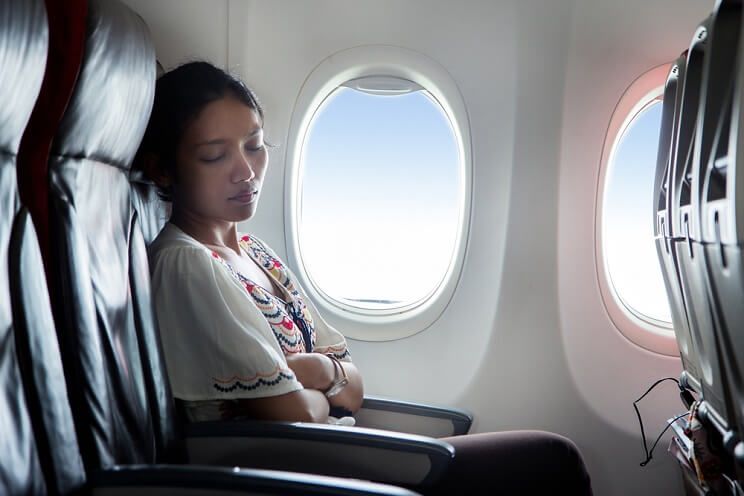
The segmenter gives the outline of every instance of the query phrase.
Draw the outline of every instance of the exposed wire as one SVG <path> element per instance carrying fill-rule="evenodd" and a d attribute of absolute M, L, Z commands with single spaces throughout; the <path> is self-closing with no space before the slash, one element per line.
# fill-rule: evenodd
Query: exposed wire
<path fill-rule="evenodd" d="M 672 422 L 668 423 L 656 439 L 652 446 L 650 452 L 647 444 L 645 431 L 642 419 L 637 404 L 659 384 L 670 380 L 676 383 L 680 390 L 684 390 L 677 379 L 672 377 L 669 377 L 657 380 L 654 384 L 649 387 L 643 395 L 633 402 L 633 406 L 635 410 L 639 423 L 642 437 L 644 451 L 647 458 L 639 464 L 644 467 L 649 463 L 652 458 L 653 451 L 663 435 L 669 428 L 672 424 L 684 416 L 688 414 L 688 411 L 674 418 Z"/>

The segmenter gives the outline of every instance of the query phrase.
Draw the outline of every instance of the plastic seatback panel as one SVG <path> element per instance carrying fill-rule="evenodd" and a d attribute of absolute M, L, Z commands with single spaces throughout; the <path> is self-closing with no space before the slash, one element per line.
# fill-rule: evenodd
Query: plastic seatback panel
<path fill-rule="evenodd" d="M 654 196 L 656 203 L 654 210 L 654 225 L 655 242 L 671 312 L 673 326 L 683 366 L 694 389 L 699 390 L 699 359 L 690 330 L 687 313 L 684 302 L 675 251 L 676 246 L 671 239 L 670 214 L 668 197 L 670 193 L 670 179 L 674 173 L 672 169 L 676 148 L 676 139 L 682 101 L 682 85 L 685 73 L 686 59 L 683 55 L 672 66 L 665 85 L 662 119 L 662 127 L 660 135 L 654 190 Z"/>

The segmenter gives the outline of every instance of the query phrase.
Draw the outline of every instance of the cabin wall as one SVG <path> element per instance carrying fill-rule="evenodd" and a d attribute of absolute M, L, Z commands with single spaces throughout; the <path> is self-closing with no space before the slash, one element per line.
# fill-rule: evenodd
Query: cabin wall
<path fill-rule="evenodd" d="M 674 59 L 688 44 L 695 26 L 712 8 L 712 3 L 695 0 L 578 0 L 557 2 L 552 0 L 469 1 L 429 0 L 346 2 L 341 0 L 275 1 L 124 0 L 143 16 L 151 29 L 159 58 L 166 68 L 201 57 L 239 73 L 256 92 L 266 109 L 266 135 L 275 145 L 257 216 L 244 226 L 285 255 L 284 213 L 285 147 L 295 102 L 306 77 L 325 59 L 342 50 L 363 45 L 391 45 L 413 50 L 441 65 L 455 81 L 468 110 L 473 160 L 473 199 L 467 255 L 458 287 L 448 308 L 430 328 L 409 338 L 386 342 L 351 341 L 353 356 L 363 373 L 368 394 L 465 407 L 475 413 L 477 432 L 508 429 L 547 429 L 573 438 L 585 455 L 597 496 L 682 494 L 676 467 L 662 441 L 653 462 L 644 469 L 637 466 L 644 456 L 632 403 L 656 378 L 679 375 L 680 360 L 649 352 L 628 341 L 613 327 L 600 296 L 594 247 L 595 205 L 600 158 L 610 115 L 628 85 L 646 70 Z M 655 436 L 668 418 L 682 410 L 674 388 L 665 385 L 644 400 L 642 410 L 648 435 Z"/>
<path fill-rule="evenodd" d="M 205 1 L 201 0 L 156 0 L 152 1 L 124 0 L 129 6 L 143 17 L 150 30 L 158 59 L 166 69 L 193 60 L 204 59 L 223 67 L 227 65 L 228 47 L 228 16 L 229 6 L 226 0 Z"/>

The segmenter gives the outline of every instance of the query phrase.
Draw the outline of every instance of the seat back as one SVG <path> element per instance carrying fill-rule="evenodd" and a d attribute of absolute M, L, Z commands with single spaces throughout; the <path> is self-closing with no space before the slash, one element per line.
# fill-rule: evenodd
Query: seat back
<path fill-rule="evenodd" d="M 87 0 L 68 0 L 61 2 L 54 0 L 45 0 L 49 29 L 49 53 L 41 90 L 29 122 L 24 132 L 19 151 L 19 162 L 24 162 L 18 177 L 19 191 L 22 203 L 28 208 L 34 223 L 42 252 L 47 259 L 49 255 L 48 182 L 41 179 L 47 176 L 47 165 L 51 144 L 64 111 L 70 98 L 79 71 L 83 50 Z"/>
<path fill-rule="evenodd" d="M 665 84 L 660 135 L 654 189 L 655 206 L 654 211 L 654 234 L 657 253 L 662 270 L 662 275 L 670 306 L 673 326 L 684 370 L 685 385 L 700 393 L 700 380 L 699 357 L 691 334 L 674 252 L 676 247 L 672 240 L 670 222 L 670 209 L 671 179 L 676 149 L 677 136 L 682 100 L 682 89 L 686 65 L 686 55 L 682 55 L 672 65 Z"/>
<path fill-rule="evenodd" d="M 82 58 L 87 0 L 69 0 L 64 3 L 46 0 L 49 34 L 49 55 L 39 96 L 23 135 L 18 156 L 18 183 L 22 207 L 13 226 L 9 250 L 11 299 L 15 329 L 16 351 L 32 424 L 48 491 L 53 494 L 76 494 L 85 486 L 86 479 L 68 398 L 40 249 L 35 226 L 39 224 L 42 239 L 48 240 L 48 199 L 47 162 L 51 144 L 74 87 Z"/>
<path fill-rule="evenodd" d="M 9 256 L 11 299 L 14 324 L 16 351 L 24 391 L 46 485 L 50 494 L 75 494 L 85 486 L 86 479 L 67 393 L 47 288 L 44 267 L 34 227 L 29 213 L 24 207 L 16 217 L 10 239 Z"/>
<path fill-rule="evenodd" d="M 50 264 L 55 275 L 52 295 L 67 383 L 84 460 L 88 470 L 108 467 L 116 463 L 151 463 L 164 458 L 175 436 L 173 405 L 149 299 L 149 277 L 144 242 L 130 196 L 129 168 L 147 124 L 153 98 L 156 64 L 148 30 L 141 18 L 117 0 L 93 0 L 89 3 L 85 49 L 77 85 L 54 141 L 49 163 L 51 222 L 54 243 Z"/>
<path fill-rule="evenodd" d="M 27 219 L 20 211 L 17 183 L 17 155 L 21 138 L 40 88 L 47 56 L 48 34 L 43 0 L 10 0 L 0 3 L 0 104 L 0 422 L 2 426 L 0 440 L 0 494 L 44 494 L 46 487 L 39 458 L 39 448 L 35 440 L 25 395 L 21 387 L 19 366 L 16 356 L 15 331 L 16 324 L 11 307 L 9 248 L 14 224 L 26 224 Z"/>
<path fill-rule="evenodd" d="M 733 5 L 726 11 L 728 24 L 720 29 L 727 29 L 725 44 L 717 48 L 716 57 L 720 60 L 723 70 L 711 84 L 721 95 L 721 107 L 715 127 L 711 124 L 715 131 L 708 160 L 704 165 L 701 181 L 701 229 L 710 286 L 713 312 L 719 334 L 722 362 L 727 380 L 732 419 L 740 439 L 744 434 L 744 343 L 744 271 L 741 248 L 744 237 L 744 219 L 739 219 L 738 213 L 744 211 L 744 196 L 737 173 L 742 155 L 740 143 L 742 138 L 741 107 L 744 103 L 742 89 L 744 82 L 744 65 L 741 60 L 744 50 L 740 29 L 742 18 L 741 5 Z"/>
<path fill-rule="evenodd" d="M 690 331 L 699 359 L 699 368 L 702 397 L 712 413 L 711 417 L 723 432 L 727 429 L 727 415 L 725 387 L 720 364 L 710 304 L 703 250 L 701 243 L 698 202 L 695 198 L 698 183 L 693 184 L 693 177 L 698 171 L 701 158 L 707 154 L 709 149 L 709 137 L 702 124 L 706 113 L 706 95 L 704 85 L 704 76 L 710 52 L 711 32 L 715 19 L 714 14 L 698 27 L 689 50 L 683 90 L 676 156 L 672 177 L 672 194 L 670 201 L 672 236 L 684 303 L 687 313 Z"/>
<path fill-rule="evenodd" d="M 723 401 L 712 405 L 719 417 L 723 417 L 722 432 L 726 433 L 735 426 L 735 416 L 730 389 L 730 375 L 725 370 L 726 366 L 721 345 L 720 321 L 714 310 L 712 289 L 707 271 L 702 202 L 706 172 L 711 161 L 716 164 L 716 148 L 727 149 L 730 109 L 734 79 L 734 69 L 741 31 L 742 9 L 741 0 L 721 0 L 716 4 L 708 44 L 708 54 L 704 63 L 701 105 L 698 112 L 697 132 L 691 171 L 691 208 L 694 232 L 692 245 L 696 268 L 701 274 L 699 283 L 695 277 L 697 294 L 706 298 L 711 318 L 711 325 L 707 330 L 708 336 L 713 338 L 715 360 L 710 361 L 719 371 L 718 385 L 713 385 L 717 393 L 722 396 Z"/>
<path fill-rule="evenodd" d="M 135 157 L 135 165 L 131 170 L 129 178 L 132 189 L 132 200 L 137 213 L 143 235 L 145 241 L 148 246 L 157 236 L 167 222 L 170 217 L 170 211 L 171 207 L 170 203 L 163 201 L 158 195 L 157 188 L 153 181 L 149 179 L 141 168 L 135 167 L 139 157 Z M 165 70 L 158 60 L 156 61 L 157 73 L 158 78 L 164 74 Z"/>
<path fill-rule="evenodd" d="M 130 173 L 130 182 L 132 190 L 132 199 L 139 221 L 145 242 L 148 246 L 152 242 L 162 229 L 167 222 L 170 216 L 170 207 L 168 203 L 161 200 L 158 196 L 156 186 L 151 180 L 147 179 L 142 171 L 134 169 Z"/>

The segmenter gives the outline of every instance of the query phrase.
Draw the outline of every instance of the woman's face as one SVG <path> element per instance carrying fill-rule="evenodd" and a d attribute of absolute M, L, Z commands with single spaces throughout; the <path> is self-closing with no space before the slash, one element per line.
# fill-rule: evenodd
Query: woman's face
<path fill-rule="evenodd" d="M 250 218 L 255 212 L 268 161 L 267 151 L 263 139 L 263 129 L 257 112 L 235 98 L 227 96 L 208 104 L 185 130 L 177 150 L 177 176 L 172 186 L 174 208 L 204 220 L 236 222 Z"/>

